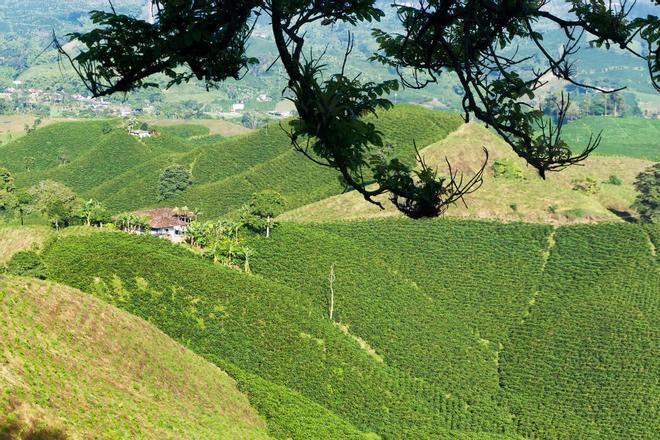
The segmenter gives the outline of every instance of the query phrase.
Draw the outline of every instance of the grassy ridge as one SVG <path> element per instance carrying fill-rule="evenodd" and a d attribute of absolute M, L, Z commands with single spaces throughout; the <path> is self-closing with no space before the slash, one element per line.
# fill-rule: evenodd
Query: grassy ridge
<path fill-rule="evenodd" d="M 255 192 L 266 189 L 273 189 L 282 193 L 287 199 L 289 210 L 342 192 L 344 188 L 339 182 L 337 172 L 318 166 L 291 149 L 289 139 L 277 123 L 250 135 L 224 142 L 202 152 L 194 161 L 193 174 L 196 184 L 188 191 L 180 195 L 176 202 L 179 205 L 195 206 L 211 217 L 223 215 L 241 206 Z M 462 119 L 456 113 L 434 112 L 420 107 L 403 105 L 382 113 L 377 117 L 368 117 L 383 134 L 384 143 L 390 146 L 394 155 L 409 163 L 414 161 L 413 139 L 421 148 L 445 137 L 462 124 Z"/>
<path fill-rule="evenodd" d="M 29 424 L 32 419 L 53 429 L 61 429 L 72 438 L 109 438 L 172 439 L 176 438 L 267 439 L 265 423 L 236 388 L 235 382 L 215 366 L 177 344 L 151 325 L 79 291 L 63 286 L 12 277 L 0 278 L 0 311 L 3 317 L 0 333 L 2 376 L 0 383 L 0 438 L 4 423 Z"/>
<path fill-rule="evenodd" d="M 615 220 L 619 218 L 609 210 L 624 212 L 628 211 L 635 198 L 636 193 L 632 185 L 636 176 L 652 163 L 646 160 L 624 157 L 591 156 L 583 164 L 547 176 L 546 180 L 541 179 L 536 172 L 517 156 L 503 140 L 484 127 L 477 124 L 466 124 L 439 142 L 432 144 L 421 152 L 427 163 L 442 173 L 448 173 L 444 157 L 448 157 L 454 168 L 470 176 L 481 166 L 483 159 L 482 145 L 488 148 L 491 161 L 484 177 L 484 185 L 476 192 L 466 197 L 467 207 L 460 202 L 449 209 L 447 215 L 453 217 L 486 218 L 511 221 L 550 222 L 558 224 L 599 220 Z M 382 210 L 368 203 L 355 191 L 320 201 L 285 213 L 283 219 L 295 221 L 334 221 L 342 219 L 359 219 L 401 215 L 388 200 L 386 196 L 380 198 L 386 209 Z M 497 160 L 507 160 L 513 162 L 521 171 L 522 179 L 495 178 L 491 165 Z M 600 191 L 595 194 L 587 194 L 573 190 L 574 179 L 583 179 L 587 177 L 595 179 L 599 183 Z M 615 175 L 624 182 L 619 186 L 608 183 L 610 175 Z"/>

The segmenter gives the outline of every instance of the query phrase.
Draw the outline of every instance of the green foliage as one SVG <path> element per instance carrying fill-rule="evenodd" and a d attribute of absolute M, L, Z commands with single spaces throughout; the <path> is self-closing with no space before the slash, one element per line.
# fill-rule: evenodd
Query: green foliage
<path fill-rule="evenodd" d="M 29 193 L 35 210 L 46 216 L 57 230 L 62 226 L 67 226 L 75 219 L 75 214 L 79 208 L 80 202 L 76 194 L 67 186 L 55 181 L 48 180 L 40 182 L 31 188 Z"/>
<path fill-rule="evenodd" d="M 168 200 L 173 198 L 180 193 L 186 190 L 190 186 L 192 185 L 192 178 L 190 173 L 186 167 L 180 164 L 174 164 L 167 167 L 161 174 L 159 182 L 159 201 Z"/>
<path fill-rule="evenodd" d="M 111 217 L 105 206 L 100 202 L 93 199 L 89 199 L 82 204 L 78 212 L 78 214 L 83 220 L 86 225 L 90 226 L 92 225 L 99 226 L 104 223 L 108 223 L 111 221 Z"/>
<path fill-rule="evenodd" d="M 585 178 L 574 179 L 572 182 L 573 186 L 573 190 L 582 192 L 586 194 L 595 194 L 600 191 L 600 187 L 598 182 L 595 178 L 591 177 L 583 177 Z"/>
<path fill-rule="evenodd" d="M 14 184 L 15 180 L 13 175 L 8 169 L 0 167 L 0 211 L 4 210 L 8 210 L 13 208 L 15 204 L 15 191 L 16 189 Z"/>
<path fill-rule="evenodd" d="M 632 207 L 639 212 L 642 221 L 650 223 L 660 223 L 660 163 L 656 163 L 643 172 L 638 175 L 634 183 L 635 188 L 639 193 Z"/>
<path fill-rule="evenodd" d="M 7 272 L 14 275 L 37 278 L 42 280 L 47 278 L 47 272 L 43 261 L 39 254 L 33 251 L 21 251 L 14 254 L 7 264 Z"/>
<path fill-rule="evenodd" d="M 52 244 L 45 254 L 47 265 L 54 278 L 88 290 L 155 324 L 166 333 L 218 365 L 232 364 L 246 373 L 261 377 L 259 383 L 245 383 L 250 377 L 236 375 L 241 387 L 249 393 L 252 388 L 256 396 L 252 402 L 261 413 L 269 417 L 269 426 L 284 437 L 301 438 L 317 438 L 316 432 L 348 432 L 348 423 L 363 432 L 376 432 L 385 437 L 452 438 L 450 428 L 471 429 L 468 420 L 454 414 L 466 405 L 460 397 L 446 397 L 446 388 L 439 389 L 400 370 L 383 364 L 361 349 L 352 337 L 345 334 L 329 321 L 316 306 L 316 299 L 281 284 L 214 265 L 183 248 L 152 237 L 105 233 L 65 237 Z M 294 399 L 297 392 L 306 399 Z M 121 254 L 121 259 L 107 257 Z M 312 400 L 316 405 L 305 405 Z"/>
<path fill-rule="evenodd" d="M 580 145 L 584 144 L 592 134 L 596 134 L 602 131 L 606 134 L 595 154 L 604 155 L 612 155 L 633 157 L 655 161 L 660 161 L 660 152 L 658 152 L 657 144 L 660 137 L 660 120 L 648 119 L 637 117 L 614 118 L 608 117 L 586 117 L 568 123 L 563 130 L 563 137 L 571 144 Z"/>
<path fill-rule="evenodd" d="M 284 225 L 269 241 L 255 235 L 248 244 L 257 250 L 252 264 L 259 278 L 216 266 L 182 248 L 151 237 L 102 233 L 61 238 L 43 256 L 53 277 L 90 291 L 146 319 L 213 362 L 229 370 L 268 421 L 270 429 L 283 437 L 316 438 L 314 431 L 352 437 L 350 425 L 363 432 L 375 432 L 386 438 L 498 438 L 495 433 L 530 438 L 627 438 L 639 431 L 639 438 L 652 438 L 654 382 L 651 320 L 659 287 L 647 235 L 657 238 L 655 230 L 632 225 L 612 225 L 560 228 L 553 238 L 553 228 L 538 225 L 443 221 L 390 220 L 320 225 Z M 328 319 L 329 290 L 328 272 L 335 265 L 335 323 Z M 310 414 L 322 414 L 316 426 Z"/>
<path fill-rule="evenodd" d="M 523 171 L 519 164 L 514 161 L 510 159 L 502 159 L 495 161 L 492 167 L 495 179 L 496 178 L 514 179 L 517 180 L 524 179 Z"/>
<path fill-rule="evenodd" d="M 241 210 L 241 219 L 242 223 L 252 230 L 261 233 L 265 233 L 267 238 L 270 236 L 270 232 L 276 225 L 275 218 L 283 213 L 286 208 L 286 202 L 282 195 L 275 191 L 270 190 L 266 190 L 253 194 L 249 202 Z"/>
<path fill-rule="evenodd" d="M 347 2 L 288 1 L 274 2 L 251 0 L 193 4 L 185 14 L 181 14 L 181 1 L 154 0 L 154 12 L 149 20 L 111 10 L 91 12 L 92 30 L 69 33 L 68 38 L 83 47 L 72 56 L 55 40 L 59 54 L 69 60 L 88 90 L 97 98 L 161 85 L 152 78 L 157 73 L 167 78 L 167 88 L 197 79 L 209 89 L 230 78 L 238 79 L 251 69 L 258 70 L 260 62 L 246 51 L 253 29 L 252 17 L 264 11 L 271 17 L 271 33 L 288 83 L 283 92 L 294 104 L 299 116 L 291 124 L 288 134 L 295 149 L 313 162 L 340 172 L 341 182 L 359 192 L 370 203 L 381 205 L 374 197 L 390 192 L 392 202 L 404 214 L 413 218 L 440 216 L 449 206 L 482 184 L 483 168 L 463 186 L 432 171 L 419 157 L 420 172 L 397 158 L 383 161 L 384 134 L 363 117 L 393 107 L 387 96 L 399 90 L 398 79 L 372 81 L 346 72 L 346 65 L 355 43 L 349 31 L 344 59 L 333 72 L 326 74 L 325 50 L 317 57 L 305 44 L 309 25 L 316 24 L 326 28 L 381 21 L 386 15 L 375 0 Z M 660 58 L 657 48 L 660 23 L 652 17 L 629 20 L 630 10 L 575 0 L 570 3 L 576 18 L 569 22 L 543 8 L 543 4 L 532 1 L 512 7 L 501 7 L 495 1 L 487 4 L 429 2 L 421 7 L 391 4 L 403 29 L 392 32 L 377 29 L 373 32 L 379 51 L 371 58 L 390 67 L 400 75 L 403 84 L 421 89 L 449 73 L 456 73 L 464 96 L 462 105 L 467 117 L 471 113 L 494 129 L 543 177 L 550 171 L 556 171 L 585 160 L 599 145 L 600 135 L 590 139 L 577 155 L 561 137 L 561 128 L 570 103 L 561 98 L 556 126 L 546 120 L 541 110 L 530 110 L 529 102 L 548 71 L 578 87 L 571 58 L 579 49 L 579 40 L 568 30 L 587 31 L 593 36 L 592 46 L 609 48 L 611 44 L 639 56 L 632 43 L 636 36 L 649 44 L 648 64 L 653 85 L 657 88 Z M 560 58 L 555 59 L 543 40 L 541 20 L 567 32 Z M 533 55 L 518 57 L 517 51 L 510 57 L 499 52 L 521 41 L 537 46 Z M 532 59 L 543 67 L 523 69 L 530 78 L 521 77 L 519 66 Z"/>
<path fill-rule="evenodd" d="M 617 186 L 621 186 L 623 183 L 622 179 L 615 175 L 611 175 L 608 179 L 607 183 L 613 185 Z"/>
<path fill-rule="evenodd" d="M 114 217 L 114 224 L 118 229 L 122 231 L 131 233 L 142 232 L 149 229 L 149 224 L 148 219 L 137 216 L 131 213 L 122 213 Z"/>
<path fill-rule="evenodd" d="M 270 122 L 271 118 L 260 113 L 254 112 L 245 112 L 241 118 L 241 123 L 244 127 L 248 128 L 253 129 L 261 128 L 265 126 Z"/>

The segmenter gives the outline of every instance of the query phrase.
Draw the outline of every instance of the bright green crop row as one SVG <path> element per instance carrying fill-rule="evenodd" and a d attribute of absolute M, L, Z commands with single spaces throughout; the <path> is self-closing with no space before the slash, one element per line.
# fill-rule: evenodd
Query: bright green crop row
<path fill-rule="evenodd" d="M 193 137 L 209 135 L 210 131 L 209 128 L 202 125 L 190 124 L 179 124 L 181 125 L 159 126 L 154 128 L 162 135 L 174 136 L 185 139 Z"/>
<path fill-rule="evenodd" d="M 368 341 L 385 362 L 445 390 L 447 394 L 470 402 L 470 407 L 457 407 L 455 417 L 463 427 L 478 428 L 496 431 L 507 424 L 507 413 L 495 402 L 499 391 L 499 380 L 495 361 L 500 344 L 505 343 L 508 330 L 521 318 L 536 287 L 541 269 L 548 228 L 539 226 L 447 221 L 384 220 L 326 225 L 303 225 L 285 224 L 275 231 L 271 239 L 255 239 L 252 244 L 257 254 L 253 266 L 255 271 L 308 294 L 320 313 L 329 313 L 329 269 L 335 265 L 335 319 L 349 328 L 350 332 Z"/>
<path fill-rule="evenodd" d="M 500 361 L 502 376 L 503 397 L 515 418 L 517 429 L 523 435 L 536 438 L 653 439 L 660 431 L 658 408 L 660 359 L 660 267 L 651 254 L 648 239 L 643 228 L 636 225 L 606 225 L 566 227 L 558 230 L 555 237 L 556 243 L 530 314 L 512 331 L 509 344 L 504 347 Z"/>
<path fill-rule="evenodd" d="M 251 266 L 258 276 L 243 274 L 216 266 L 184 249 L 156 239 L 109 233 L 61 238 L 44 253 L 52 277 L 93 293 L 155 323 L 162 330 L 234 374 L 278 435 L 304 439 L 312 431 L 341 437 L 373 431 L 387 438 L 462 438 L 486 438 L 488 434 L 522 435 L 529 438 L 619 438 L 650 439 L 658 428 L 656 420 L 658 315 L 659 270 L 649 237 L 658 237 L 658 229 L 631 225 L 607 225 L 553 228 L 545 226 L 458 221 L 382 220 L 378 221 L 316 225 L 281 225 L 269 239 L 255 237 L 250 244 L 257 251 Z M 334 263 L 334 324 L 328 317 L 330 296 L 329 273 Z M 312 414 L 322 411 L 327 430 L 314 425 Z"/>
<path fill-rule="evenodd" d="M 587 117 L 570 122 L 564 128 L 562 133 L 565 140 L 576 150 L 587 145 L 590 136 L 595 136 L 602 132 L 602 143 L 595 153 L 602 155 L 615 155 L 640 158 L 656 161 L 660 160 L 660 150 L 658 146 L 658 140 L 660 136 L 660 120 L 647 119 L 639 117 L 627 117 L 619 118 L 598 116 L 600 117 Z"/>

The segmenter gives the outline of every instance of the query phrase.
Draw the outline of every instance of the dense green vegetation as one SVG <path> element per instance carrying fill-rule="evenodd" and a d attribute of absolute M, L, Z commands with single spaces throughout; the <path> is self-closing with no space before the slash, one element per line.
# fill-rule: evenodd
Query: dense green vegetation
<path fill-rule="evenodd" d="M 57 156 L 63 153 L 71 160 L 82 156 L 104 139 L 103 130 L 104 122 L 99 120 L 91 120 L 93 121 L 67 122 L 55 124 L 36 130 L 29 135 L 18 139 L 12 143 L 0 146 L 0 163 L 17 174 L 26 169 L 25 157 L 33 157 L 35 160 L 31 171 L 43 171 L 57 166 L 61 164 Z"/>
<path fill-rule="evenodd" d="M 589 439 L 622 437 L 650 439 L 656 426 L 651 400 L 657 393 L 654 340 L 657 336 L 657 259 L 651 256 L 651 240 L 657 240 L 658 232 L 650 226 L 614 225 L 553 228 L 543 226 L 473 222 L 384 220 L 380 221 L 318 225 L 282 225 L 268 238 L 255 236 L 249 243 L 257 250 L 251 266 L 258 277 L 223 268 L 181 248 L 153 238 L 109 233 L 65 237 L 51 244 L 43 255 L 51 277 L 90 292 L 152 322 L 175 339 L 232 373 L 277 437 L 310 438 L 348 438 L 372 431 L 386 438 L 497 438 L 496 434 L 557 439 L 577 435 Z M 334 320 L 329 319 L 330 286 L 327 278 L 334 264 Z"/>
<path fill-rule="evenodd" d="M 597 135 L 602 129 L 603 137 L 600 147 L 594 153 L 601 155 L 615 155 L 633 157 L 655 161 L 660 161 L 660 149 L 658 145 L 660 137 L 660 120 L 646 119 L 639 117 L 627 117 L 623 118 L 607 117 L 595 117 L 591 116 L 572 121 L 565 126 L 563 133 L 565 140 L 571 145 L 586 145 L 590 135 Z"/>
<path fill-rule="evenodd" d="M 656 437 L 660 426 L 657 409 L 659 366 L 657 360 L 660 354 L 657 343 L 660 333 L 658 314 L 660 307 L 660 273 L 658 263 L 651 254 L 648 237 L 642 228 L 628 225 L 602 225 L 560 228 L 555 235 L 556 244 L 528 316 L 511 331 L 510 344 L 506 344 L 500 358 L 503 392 L 521 434 L 542 438 L 611 438 L 650 439 Z"/>

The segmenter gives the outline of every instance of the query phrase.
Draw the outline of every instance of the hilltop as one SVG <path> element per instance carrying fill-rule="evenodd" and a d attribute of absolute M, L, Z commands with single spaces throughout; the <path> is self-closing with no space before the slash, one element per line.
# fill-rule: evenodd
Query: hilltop
<path fill-rule="evenodd" d="M 660 234 L 656 228 L 624 224 L 587 225 L 556 228 L 540 225 L 444 220 L 416 221 L 394 219 L 317 225 L 283 224 L 270 239 L 255 237 L 250 243 L 256 250 L 253 265 L 256 277 L 216 265 L 182 247 L 151 237 L 118 233 L 70 234 L 48 245 L 43 254 L 51 278 L 91 293 L 150 322 L 201 356 L 230 372 L 267 423 L 270 433 L 280 438 L 359 438 L 371 432 L 386 438 L 413 436 L 420 438 L 497 439 L 576 437 L 651 439 L 658 428 L 652 401 L 657 393 L 654 341 L 657 337 L 658 261 L 652 249 Z M 330 320 L 328 273 L 335 264 L 335 316 Z"/>
<path fill-rule="evenodd" d="M 467 207 L 459 203 L 449 209 L 445 215 L 452 217 L 487 218 L 509 221 L 524 221 L 557 223 L 614 220 L 619 219 L 615 212 L 626 213 L 636 197 L 632 184 L 636 176 L 653 162 L 648 160 L 623 156 L 593 155 L 581 164 L 556 173 L 551 173 L 545 181 L 532 169 L 500 138 L 480 124 L 472 123 L 463 126 L 444 139 L 429 146 L 420 152 L 429 165 L 447 174 L 446 156 L 454 167 L 469 176 L 478 170 L 483 160 L 482 146 L 489 150 L 490 162 L 481 189 L 465 198 Z M 395 216 L 401 215 L 390 203 L 385 203 L 385 211 L 368 203 L 358 194 L 350 192 L 314 203 L 286 213 L 282 216 L 282 220 L 303 221 L 324 221 Z M 509 161 L 520 174 L 519 178 L 495 177 L 492 166 L 497 161 Z M 599 184 L 599 192 L 592 194 L 573 190 L 575 179 L 593 178 Z M 610 176 L 615 176 L 622 180 L 620 185 L 609 183 Z M 652 155 L 655 148 L 651 144 L 642 151 Z M 640 131 L 647 136 L 649 131 Z"/>
<path fill-rule="evenodd" d="M 237 390 L 236 383 L 223 371 L 177 344 L 154 327 L 144 321 L 77 290 L 56 284 L 0 275 L 0 309 L 3 319 L 0 329 L 0 378 L 0 438 L 22 429 L 24 438 L 47 438 L 46 433 L 62 432 L 67 438 L 116 438 L 173 439 L 177 438 L 268 439 L 265 423 L 250 405 L 246 397 Z"/>

